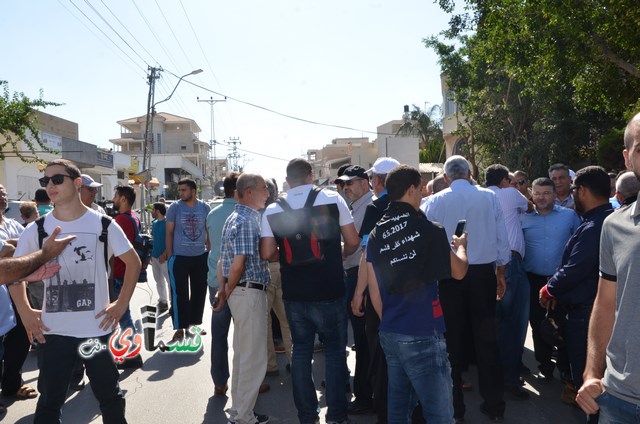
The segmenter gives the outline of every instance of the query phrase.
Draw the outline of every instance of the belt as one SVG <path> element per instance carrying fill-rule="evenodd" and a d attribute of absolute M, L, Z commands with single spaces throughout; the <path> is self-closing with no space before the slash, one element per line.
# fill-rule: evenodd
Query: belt
<path fill-rule="evenodd" d="M 261 290 L 261 291 L 265 291 L 267 286 L 264 284 L 255 283 L 248 281 L 243 281 L 238 283 L 236 286 L 239 287 L 244 287 Z"/>

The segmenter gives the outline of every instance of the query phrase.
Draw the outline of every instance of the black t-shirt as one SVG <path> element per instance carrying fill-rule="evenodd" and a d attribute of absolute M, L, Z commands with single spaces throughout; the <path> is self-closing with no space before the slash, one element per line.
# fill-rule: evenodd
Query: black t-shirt
<path fill-rule="evenodd" d="M 389 199 L 387 194 L 384 195 L 371 202 L 366 208 L 365 213 L 359 234 L 360 238 L 363 239 L 365 235 L 369 236 L 369 234 L 374 228 L 377 222 L 383 217 L 384 213 L 387 208 L 389 204 Z"/>
<path fill-rule="evenodd" d="M 439 280 L 451 277 L 450 247 L 445 230 L 441 225 L 429 221 L 422 212 L 418 211 L 406 202 L 390 202 L 385 214 L 370 233 L 367 249 L 367 261 L 372 262 L 374 266 L 378 280 L 384 291 L 391 294 L 400 294 L 409 292 L 423 285 L 435 283 Z"/>

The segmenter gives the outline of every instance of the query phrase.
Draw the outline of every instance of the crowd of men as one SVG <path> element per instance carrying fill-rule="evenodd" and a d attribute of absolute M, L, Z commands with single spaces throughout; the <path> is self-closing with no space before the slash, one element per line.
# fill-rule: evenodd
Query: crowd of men
<path fill-rule="evenodd" d="M 637 264 L 639 215 L 636 199 L 640 186 L 640 113 L 628 123 L 624 137 L 627 172 L 612 176 L 599 166 L 587 166 L 574 173 L 564 164 L 552 164 L 547 175 L 530 181 L 528 174 L 497 164 L 486 167 L 483 187 L 474 181 L 470 164 L 463 156 L 450 156 L 444 164 L 444 172 L 425 185 L 419 171 L 390 158 L 379 158 L 370 169 L 348 165 L 339 169 L 335 191 L 315 187 L 311 165 L 301 158 L 290 161 L 286 169 L 287 194 L 279 194 L 275 182 L 259 175 L 231 173 L 224 180 L 224 201 L 212 210 L 196 196 L 196 182 L 187 178 L 178 183 L 179 200 L 167 208 L 164 203 L 154 203 L 152 268 L 158 294 L 157 314 L 170 313 L 175 332 L 170 343 L 179 343 L 193 335 L 192 328 L 201 325 L 208 286 L 211 309 L 211 374 L 215 396 L 226 396 L 231 378 L 231 406 L 225 411 L 231 424 L 266 424 L 270 417 L 253 410 L 259 394 L 270 389 L 263 377 L 280 373 L 274 351 L 285 351 L 299 422 L 305 424 L 319 423 L 319 403 L 312 375 L 314 349 L 320 340 L 325 356 L 324 381 L 327 423 L 350 424 L 349 415 L 375 413 L 379 423 L 463 423 L 466 414 L 464 391 L 470 388 L 464 377 L 470 363 L 477 364 L 481 411 L 491 422 L 503 422 L 507 401 L 527 400 L 533 394 L 523 387 L 523 354 L 527 328 L 531 326 L 538 381 L 543 385 L 558 377 L 564 385 L 562 400 L 584 409 L 589 423 L 635 422 L 640 405 L 639 339 L 634 337 Z M 46 165 L 34 203 L 24 210 L 26 228 L 3 216 L 8 198 L 0 185 L 0 329 L 1 388 L 4 396 L 38 399 L 35 423 L 59 422 L 69 388 L 82 389 L 86 372 L 106 423 L 126 423 L 124 398 L 118 383 L 118 369 L 143 367 L 140 355 L 115 363 L 107 349 L 81 358 L 78 347 L 89 338 L 105 343 L 116 328 L 136 330 L 128 305 L 142 269 L 138 250 L 141 222 L 133 210 L 135 191 L 128 186 L 117 187 L 112 200 L 117 216 L 111 220 L 94 201 L 99 184 L 66 160 L 55 160 Z M 37 390 L 23 383 L 20 371 L 32 343 L 37 344 L 39 374 Z M 344 388 L 351 389 L 346 353 L 348 323 L 352 328 L 356 361 L 353 378 L 353 400 L 349 403 Z M 228 336 L 231 321 L 234 325 L 232 368 L 230 372 Z M 273 344 L 276 329 L 283 345 Z"/>

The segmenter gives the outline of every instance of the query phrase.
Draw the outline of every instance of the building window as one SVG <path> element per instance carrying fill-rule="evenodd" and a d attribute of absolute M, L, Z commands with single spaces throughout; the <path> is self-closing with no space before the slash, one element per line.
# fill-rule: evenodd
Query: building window
<path fill-rule="evenodd" d="M 445 117 L 455 114 L 457 111 L 454 94 L 452 91 L 448 90 L 446 94 L 445 105 L 444 104 L 445 113 Z"/>
<path fill-rule="evenodd" d="M 185 145 L 181 146 L 181 151 L 186 151 L 187 150 L 187 146 L 183 146 Z"/>
<path fill-rule="evenodd" d="M 162 153 L 162 144 L 161 133 L 157 133 L 156 136 L 156 142 L 155 140 L 156 146 L 156 153 Z"/>

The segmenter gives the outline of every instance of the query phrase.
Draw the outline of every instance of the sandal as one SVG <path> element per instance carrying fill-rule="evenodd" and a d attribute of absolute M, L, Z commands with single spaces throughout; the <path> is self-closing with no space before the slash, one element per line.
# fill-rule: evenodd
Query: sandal
<path fill-rule="evenodd" d="M 24 400 L 27 399 L 32 399 L 37 398 L 38 394 L 35 389 L 27 385 L 22 385 L 18 390 L 12 397 L 16 397 L 16 398 Z"/>

